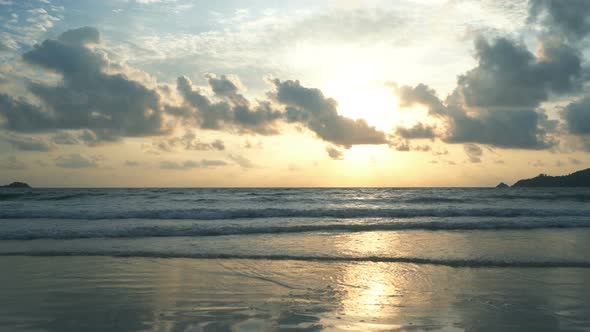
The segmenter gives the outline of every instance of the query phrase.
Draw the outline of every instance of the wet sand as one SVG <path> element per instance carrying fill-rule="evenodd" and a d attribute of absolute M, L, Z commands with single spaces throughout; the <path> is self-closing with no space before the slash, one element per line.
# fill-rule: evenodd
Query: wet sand
<path fill-rule="evenodd" d="M 0 278 L 0 331 L 182 331 L 343 330 L 381 331 L 386 330 L 503 331 L 586 331 L 590 328 L 590 268 L 525 268 L 507 267 L 461 268 L 423 264 L 363 262 L 278 261 L 237 259 L 123 258 L 101 257 L 37 257 L 0 257 Z"/>

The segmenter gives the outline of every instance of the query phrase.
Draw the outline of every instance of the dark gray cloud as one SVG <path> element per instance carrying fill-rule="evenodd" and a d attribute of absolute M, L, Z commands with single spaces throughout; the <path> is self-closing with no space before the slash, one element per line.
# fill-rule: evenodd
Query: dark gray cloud
<path fill-rule="evenodd" d="M 589 96 L 577 101 L 573 102 L 566 106 L 561 115 L 566 124 L 569 133 L 576 135 L 590 135 L 590 96 Z"/>
<path fill-rule="evenodd" d="M 427 107 L 431 115 L 443 115 L 447 114 L 447 109 L 437 95 L 435 90 L 424 84 L 421 83 L 414 87 L 406 86 L 402 86 L 397 89 L 397 92 L 400 98 L 400 106 L 405 107 L 409 107 L 417 104 L 421 104 Z"/>
<path fill-rule="evenodd" d="M 160 164 L 160 168 L 166 170 L 186 170 L 200 168 L 207 168 L 211 167 L 224 166 L 228 164 L 224 161 L 220 160 L 210 160 L 204 159 L 200 161 L 187 160 L 182 162 L 170 161 L 162 161 Z"/>
<path fill-rule="evenodd" d="M 9 134 L 2 137 L 3 140 L 11 144 L 15 148 L 22 151 L 33 151 L 46 152 L 54 150 L 55 146 L 43 138 L 24 136 Z"/>
<path fill-rule="evenodd" d="M 117 65 L 111 64 L 105 52 L 89 47 L 100 40 L 98 30 L 91 28 L 83 28 L 64 32 L 57 40 L 48 39 L 23 55 L 23 60 L 27 63 L 59 74 L 62 78 L 56 85 L 30 81 L 28 88 L 31 93 L 40 100 L 41 104 L 37 105 L 18 97 L 0 95 L 0 114 L 4 119 L 4 127 L 9 130 L 23 132 L 39 132 L 66 129 L 78 130 L 85 129 L 92 132 L 96 141 L 114 141 L 122 137 L 135 137 L 157 135 L 166 133 L 162 118 L 163 113 L 159 95 L 154 91 L 122 74 L 109 74 L 106 70 Z M 87 142 L 93 140 L 89 136 Z"/>
<path fill-rule="evenodd" d="M 472 143 L 487 144 L 505 148 L 542 149 L 551 146 L 552 142 L 546 138 L 544 130 L 539 125 L 539 113 L 531 110 L 523 111 L 517 111 L 497 110 L 493 111 L 485 110 L 470 114 L 466 112 L 463 105 L 453 96 L 448 97 L 446 106 L 437 97 L 433 90 L 422 84 L 413 88 L 405 86 L 401 88 L 400 98 L 403 105 L 423 104 L 429 108 L 431 115 L 438 117 L 447 122 L 447 130 L 442 135 L 441 139 L 448 143 Z"/>
<path fill-rule="evenodd" d="M 239 106 L 248 107 L 250 104 L 248 100 L 240 93 L 238 87 L 235 82 L 234 82 L 224 75 L 218 78 L 212 75 L 208 75 L 208 82 L 212 90 L 216 96 L 224 97 L 228 99 L 233 105 Z"/>
<path fill-rule="evenodd" d="M 83 28 L 73 29 L 65 32 L 61 34 L 58 38 L 58 40 L 64 43 L 78 45 L 92 44 L 96 44 L 100 42 L 100 35 L 99 31 L 95 28 L 91 27 L 81 27 Z"/>
<path fill-rule="evenodd" d="M 431 116 L 437 117 L 446 122 L 447 127 L 445 132 L 441 132 L 441 138 L 448 143 L 480 143 L 505 148 L 534 149 L 546 149 L 558 143 L 547 134 L 558 126 L 556 121 L 548 119 L 544 113 L 535 110 L 540 103 L 547 100 L 550 93 L 558 94 L 576 91 L 581 68 L 577 52 L 566 46 L 554 47 L 544 46 L 544 58 L 536 58 L 524 46 L 503 38 L 496 39 L 492 43 L 480 38 L 476 43 L 478 66 L 458 78 L 458 85 L 454 92 L 448 96 L 444 102 L 437 96 L 435 91 L 424 84 L 420 84 L 415 87 L 402 86 L 398 90 L 401 105 L 406 107 L 416 104 L 421 104 L 427 107 Z"/>
<path fill-rule="evenodd" d="M 531 149 L 535 150 L 548 148 L 552 146 L 556 143 L 546 136 L 545 132 L 539 125 L 539 114 L 534 111 L 482 111 L 474 115 L 469 115 L 465 113 L 458 113 L 452 114 L 449 118 L 451 129 L 443 139 L 447 143 L 466 143 L 470 142 L 491 145 L 504 148 L 508 148 Z"/>
<path fill-rule="evenodd" d="M 21 97 L 16 97 L 1 93 L 0 94 L 0 117 L 4 119 L 3 127 L 14 131 L 23 132 L 36 132 L 48 130 L 56 127 L 55 120 L 50 114 L 37 105 L 31 103 Z"/>
<path fill-rule="evenodd" d="M 590 2 L 586 0 L 529 0 L 529 21 L 536 21 L 541 23 L 548 28 L 550 32 L 561 35 L 573 40 L 585 37 L 590 31 Z"/>
<path fill-rule="evenodd" d="M 555 41 L 542 41 L 539 58 L 534 56 L 524 45 L 505 38 L 498 38 L 490 42 L 483 38 L 478 38 L 475 44 L 478 66 L 464 74 L 459 76 L 458 81 L 457 91 L 463 98 L 466 106 L 484 108 L 490 110 L 518 110 L 535 108 L 542 102 L 547 100 L 550 93 L 557 94 L 571 93 L 580 87 L 580 81 L 582 74 L 581 58 L 578 51 L 568 46 Z"/>
<path fill-rule="evenodd" d="M 94 168 L 98 167 L 97 158 L 91 157 L 76 153 L 71 154 L 58 156 L 55 160 L 55 164 L 57 167 L 64 168 L 80 169 L 83 168 Z"/>
<path fill-rule="evenodd" d="M 475 163 L 480 163 L 481 161 L 481 157 L 483 154 L 483 150 L 478 146 L 474 144 L 470 143 L 464 145 L 464 150 L 469 159 L 470 162 Z"/>
<path fill-rule="evenodd" d="M 436 134 L 433 127 L 427 126 L 420 122 L 412 127 L 407 128 L 405 127 L 397 127 L 396 132 L 397 135 L 405 139 L 434 139 L 436 136 Z"/>
<path fill-rule="evenodd" d="M 0 124 L 9 131 L 35 133 L 63 131 L 53 139 L 60 144 L 74 144 L 80 142 L 92 147 L 107 142 L 116 142 L 125 137 L 155 136 L 170 133 L 170 126 L 163 121 L 166 114 L 182 120 L 186 125 L 195 125 L 201 128 L 267 135 L 279 134 L 277 127 L 280 122 L 297 123 L 310 129 L 320 138 L 339 146 L 348 147 L 357 144 L 385 144 L 387 140 L 384 133 L 370 126 L 363 120 L 354 120 L 338 115 L 336 102 L 332 99 L 324 97 L 320 90 L 305 88 L 295 81 L 275 81 L 276 98 L 252 103 L 240 92 L 238 80 L 228 76 L 207 76 L 209 87 L 213 93 L 212 97 L 197 89 L 188 78 L 182 76 L 177 79 L 177 89 L 183 100 L 180 105 L 163 104 L 161 93 L 165 94 L 164 90 L 155 90 L 112 70 L 123 70 L 124 66 L 112 62 L 105 51 L 100 48 L 100 32 L 93 28 L 86 27 L 67 31 L 54 39 L 47 39 L 22 56 L 25 63 L 58 74 L 61 79 L 56 82 L 48 83 L 33 81 L 28 82 L 28 91 L 35 96 L 31 100 L 6 94 L 0 94 Z M 216 141 L 211 143 L 191 143 L 187 149 L 202 150 L 210 149 L 224 150 L 223 142 Z M 66 137 L 65 130 L 78 132 Z M 276 101 L 280 104 L 279 110 L 275 109 Z"/>
<path fill-rule="evenodd" d="M 304 87 L 297 81 L 288 80 L 286 81 L 281 81 L 277 79 L 273 81 L 277 91 L 272 96 L 275 100 L 285 106 L 287 111 L 286 116 L 288 122 L 302 124 L 315 133 L 319 138 L 337 145 L 345 147 L 349 147 L 353 145 L 368 144 L 386 144 L 387 140 L 384 133 L 368 125 L 366 121 L 361 119 L 355 120 L 339 115 L 337 111 L 337 102 L 333 99 L 325 97 L 319 89 L 309 88 Z"/>
<path fill-rule="evenodd" d="M 328 146 L 327 148 L 326 146 L 326 151 L 331 159 L 336 160 L 342 160 L 344 159 L 344 155 L 343 151 L 338 149 L 334 147 Z"/>
<path fill-rule="evenodd" d="M 415 87 L 402 87 L 398 89 L 402 106 L 421 104 L 427 106 L 431 115 L 444 120 L 448 126 L 441 139 L 449 143 L 480 143 L 506 148 L 537 149 L 550 148 L 558 143 L 553 135 L 559 132 L 559 121 L 550 119 L 538 106 L 553 96 L 567 96 L 579 93 L 584 82 L 588 80 L 588 71 L 583 65 L 580 40 L 590 34 L 590 2 L 585 0 L 529 0 L 529 22 L 540 23 L 542 29 L 536 54 L 529 51 L 525 44 L 506 38 L 498 38 L 491 40 L 479 37 L 475 43 L 476 67 L 459 76 L 456 89 L 443 102 L 433 90 L 422 84 Z M 569 104 L 561 114 L 571 135 L 590 135 L 590 96 Z"/>
<path fill-rule="evenodd" d="M 178 107 L 168 110 L 170 113 L 192 120 L 202 128 L 219 130 L 226 129 L 234 129 L 240 132 L 270 135 L 279 133 L 275 127 L 277 121 L 283 118 L 283 113 L 273 109 L 269 102 L 259 102 L 255 107 L 242 95 L 238 91 L 237 86 L 225 76 L 218 78 L 209 75 L 208 80 L 211 88 L 217 97 L 221 98 L 221 101 L 213 101 L 193 86 L 192 82 L 186 77 L 182 76 L 177 79 L 177 89 L 184 99 L 185 103 L 184 107 Z"/>
<path fill-rule="evenodd" d="M 193 88 L 191 80 L 184 76 L 182 76 L 177 78 L 177 88 L 189 108 L 180 108 L 172 113 L 179 115 L 184 115 L 185 118 L 191 119 L 195 119 L 200 126 L 205 129 L 221 129 L 226 121 L 231 120 L 231 108 L 229 104 L 225 102 L 214 103 L 197 89 Z"/>

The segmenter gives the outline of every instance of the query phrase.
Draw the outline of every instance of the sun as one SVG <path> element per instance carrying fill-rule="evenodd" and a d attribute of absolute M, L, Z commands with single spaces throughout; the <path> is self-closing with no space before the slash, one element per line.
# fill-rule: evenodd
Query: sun
<path fill-rule="evenodd" d="M 379 130 L 386 132 L 390 132 L 395 125 L 396 119 L 395 110 L 398 104 L 397 99 L 391 88 L 380 82 L 334 82 L 327 84 L 326 88 L 327 94 L 338 102 L 338 112 L 340 115 L 354 119 L 365 119 L 369 125 L 375 127 Z"/>
<path fill-rule="evenodd" d="M 396 123 L 397 100 L 392 87 L 386 84 L 390 77 L 384 73 L 391 61 L 378 46 L 366 48 L 345 44 L 328 42 L 322 45 L 314 44 L 310 42 L 303 42 L 296 45 L 288 54 L 286 60 L 293 66 L 293 70 L 303 72 L 314 82 L 313 86 L 321 90 L 326 97 L 332 98 L 338 102 L 338 114 L 354 119 L 365 119 L 369 125 L 386 132 L 390 132 Z"/>

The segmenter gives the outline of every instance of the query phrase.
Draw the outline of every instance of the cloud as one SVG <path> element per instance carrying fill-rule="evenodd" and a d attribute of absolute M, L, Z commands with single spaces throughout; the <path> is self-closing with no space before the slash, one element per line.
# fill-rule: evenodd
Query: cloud
<path fill-rule="evenodd" d="M 544 131 L 539 125 L 539 114 L 534 111 L 481 111 L 473 116 L 458 112 L 449 117 L 451 129 L 444 141 L 450 143 L 474 143 L 487 144 L 503 148 L 510 148 L 531 149 L 535 150 L 548 148 L 556 144 L 546 137 Z"/>
<path fill-rule="evenodd" d="M 223 97 L 227 98 L 232 104 L 240 106 L 249 106 L 249 101 L 242 95 L 238 91 L 238 85 L 240 85 L 239 81 L 234 77 L 231 79 L 224 75 L 218 78 L 213 75 L 208 75 L 208 82 L 212 90 L 216 96 Z"/>
<path fill-rule="evenodd" d="M 230 154 L 228 157 L 237 164 L 241 167 L 244 168 L 248 169 L 249 168 L 253 168 L 257 167 L 253 162 L 246 158 L 242 156 L 238 155 L 234 155 Z"/>
<path fill-rule="evenodd" d="M 65 131 L 61 131 L 52 136 L 52 140 L 55 144 L 64 145 L 76 145 L 80 143 L 77 137 L 73 134 L 69 132 Z"/>
<path fill-rule="evenodd" d="M 330 158 L 334 160 L 343 160 L 344 158 L 344 152 L 334 147 L 329 146 L 325 148 Z"/>
<path fill-rule="evenodd" d="M 39 106 L 28 102 L 28 101 L 21 97 L 14 97 L 6 94 L 0 93 L 0 116 L 4 117 L 3 127 L 7 129 L 19 132 L 36 132 L 48 130 L 55 126 L 53 118 Z"/>
<path fill-rule="evenodd" d="M 86 130 L 92 133 L 96 141 L 114 141 L 122 137 L 136 137 L 158 135 L 168 132 L 163 123 L 163 112 L 158 93 L 121 73 L 109 73 L 112 69 L 122 67 L 111 62 L 106 53 L 92 46 L 100 41 L 100 35 L 96 29 L 87 27 L 64 32 L 57 40 L 47 39 L 22 56 L 26 63 L 61 75 L 61 80 L 55 83 L 29 82 L 28 89 L 41 103 L 36 105 L 20 97 L 15 97 L 4 94 L 0 95 L 0 115 L 5 118 L 4 128 L 20 132 L 42 132 L 62 129 L 71 130 Z"/>
<path fill-rule="evenodd" d="M 505 38 L 498 38 L 491 41 L 480 37 L 475 41 L 476 58 L 478 62 L 477 67 L 458 77 L 457 91 L 463 98 L 466 106 L 485 108 L 489 110 L 530 110 L 548 99 L 549 93 L 560 94 L 572 92 L 579 88 L 582 71 L 580 55 L 576 50 L 555 40 L 540 40 L 539 55 L 535 57 L 524 45 Z"/>
<path fill-rule="evenodd" d="M 416 151 L 427 152 L 432 150 L 431 146 L 426 144 L 422 144 L 424 145 L 414 145 L 412 148 L 412 150 Z"/>
<path fill-rule="evenodd" d="M 173 147 L 179 145 L 183 146 L 184 150 L 194 150 L 201 151 L 214 150 L 221 151 L 225 150 L 225 145 L 222 140 L 217 139 L 209 143 L 206 143 L 199 141 L 193 131 L 187 130 L 183 136 L 179 137 L 172 138 L 168 140 L 168 144 Z"/>
<path fill-rule="evenodd" d="M 66 31 L 59 36 L 58 40 L 64 43 L 69 44 L 77 45 L 96 44 L 100 43 L 100 34 L 98 30 L 92 27 L 84 27 L 80 28 Z"/>
<path fill-rule="evenodd" d="M 127 160 L 126 162 L 125 160 L 125 166 L 130 167 L 137 167 L 141 165 L 141 162 L 131 160 Z"/>
<path fill-rule="evenodd" d="M 243 146 L 246 149 L 262 149 L 263 147 L 262 141 L 259 141 L 256 143 L 249 142 L 251 141 L 247 139 L 246 140 Z"/>
<path fill-rule="evenodd" d="M 481 109 L 476 112 L 468 113 L 460 98 L 455 94 L 451 95 L 444 104 L 437 96 L 434 91 L 422 83 L 414 88 L 405 86 L 400 88 L 399 93 L 402 106 L 409 106 L 415 104 L 421 104 L 428 107 L 430 115 L 443 119 L 447 124 L 447 129 L 441 133 L 441 139 L 448 143 L 472 143 L 487 144 L 504 148 L 539 149 L 547 148 L 555 144 L 545 136 L 545 131 L 540 127 L 541 118 L 540 114 L 532 110 L 522 110 L 518 111 Z"/>
<path fill-rule="evenodd" d="M 465 144 L 464 146 L 464 150 L 469 159 L 470 162 L 475 163 L 480 163 L 481 161 L 481 156 L 483 155 L 483 151 L 479 146 L 469 143 L 471 144 Z"/>
<path fill-rule="evenodd" d="M 431 116 L 441 119 L 446 123 L 446 129 L 440 133 L 441 139 L 447 143 L 471 143 L 486 144 L 503 148 L 534 149 L 548 149 L 557 143 L 548 133 L 556 127 L 555 121 L 549 120 L 545 114 L 534 109 L 542 102 L 546 101 L 550 92 L 555 94 L 577 91 L 577 80 L 581 73 L 580 61 L 576 52 L 565 46 L 560 48 L 543 45 L 545 53 L 542 58 L 536 58 L 523 46 L 501 37 L 490 43 L 480 37 L 476 42 L 477 67 L 459 76 L 456 89 L 443 101 L 437 96 L 435 91 L 423 83 L 414 87 L 404 86 L 397 89 L 402 108 L 418 104 L 426 106 Z"/>
<path fill-rule="evenodd" d="M 88 146 L 94 147 L 95 146 L 99 146 L 109 142 L 116 142 L 120 140 L 120 136 L 114 136 L 110 131 L 106 130 L 100 130 L 96 129 L 92 130 L 84 129 L 77 137 Z"/>
<path fill-rule="evenodd" d="M 446 149 L 438 149 L 440 150 L 433 151 L 432 154 L 436 156 L 441 156 L 450 154 L 448 153 L 450 152 Z"/>
<path fill-rule="evenodd" d="M 407 140 L 403 140 L 392 145 L 395 149 L 396 150 L 400 152 L 407 152 L 411 150 L 411 148 L 409 143 Z"/>
<path fill-rule="evenodd" d="M 185 150 L 202 151 L 221 151 L 225 150 L 225 146 L 224 142 L 218 139 L 214 140 L 211 142 L 203 142 L 198 139 L 193 131 L 188 130 L 181 136 L 153 141 L 151 145 L 144 145 L 143 148 L 149 152 L 156 153 L 159 151 L 166 152 L 174 152 L 179 146 Z"/>
<path fill-rule="evenodd" d="M 570 157 L 569 160 L 572 165 L 580 165 L 584 163 L 582 161 L 575 158 Z"/>
<path fill-rule="evenodd" d="M 396 134 L 401 137 L 405 139 L 433 139 L 437 136 L 434 131 L 434 127 L 427 126 L 420 122 L 412 127 L 408 128 L 400 127 L 398 126 L 396 130 Z"/>
<path fill-rule="evenodd" d="M 416 104 L 421 104 L 427 106 L 431 115 L 446 115 L 448 112 L 446 107 L 436 94 L 435 90 L 424 84 L 421 83 L 414 87 L 408 86 L 402 86 L 396 89 L 400 99 L 400 106 L 405 107 L 410 107 Z"/>
<path fill-rule="evenodd" d="M 64 168 L 80 169 L 83 168 L 94 168 L 98 167 L 97 158 L 93 157 L 88 157 L 84 155 L 77 153 L 73 153 L 71 154 L 58 156 L 55 160 L 55 164 L 57 167 Z"/>
<path fill-rule="evenodd" d="M 431 146 L 427 145 L 418 145 L 410 144 L 410 141 L 409 141 L 405 139 L 401 139 L 403 140 L 396 141 L 392 141 L 388 144 L 397 151 L 402 152 L 416 151 L 423 152 L 427 152 L 432 150 Z"/>
<path fill-rule="evenodd" d="M 583 0 L 529 0 L 529 22 L 539 22 L 548 27 L 549 31 L 555 34 L 562 35 L 574 40 L 585 37 L 590 31 L 590 2 Z"/>
<path fill-rule="evenodd" d="M 47 39 L 21 56 L 25 63 L 55 74 L 47 77 L 60 77 L 54 82 L 28 80 L 27 90 L 34 98 L 0 94 L 0 117 L 4 128 L 14 132 L 39 133 L 63 131 L 53 138 L 59 144 L 75 144 L 81 142 L 89 146 L 95 146 L 108 142 L 116 142 L 126 137 L 140 137 L 164 135 L 171 133 L 171 123 L 165 123 L 164 117 L 181 119 L 187 126 L 196 125 L 201 128 L 241 133 L 268 135 L 278 134 L 278 123 L 283 122 L 295 123 L 307 127 L 320 138 L 335 145 L 348 148 L 356 144 L 387 144 L 386 134 L 368 125 L 365 120 L 353 120 L 338 114 L 336 101 L 323 96 L 320 90 L 303 87 L 296 81 L 273 81 L 276 91 L 271 92 L 272 98 L 252 103 L 240 91 L 241 84 L 236 77 L 208 75 L 207 80 L 213 96 L 209 96 L 193 85 L 187 77 L 178 77 L 176 86 L 180 102 L 175 101 L 173 92 L 154 90 L 124 74 L 127 67 L 111 60 L 108 52 L 101 48 L 101 37 L 98 29 L 87 27 L 65 31 L 55 39 Z M 188 150 L 221 150 L 225 148 L 222 141 L 206 142 L 193 141 L 188 143 L 184 137 L 158 145 L 183 144 Z M 77 131 L 79 134 L 64 134 L 65 131 Z"/>
<path fill-rule="evenodd" d="M 567 105 L 561 113 L 561 115 L 566 124 L 569 133 L 575 135 L 590 135 L 590 95 L 577 101 L 571 103 Z"/>
<path fill-rule="evenodd" d="M 221 98 L 221 101 L 213 101 L 193 86 L 192 82 L 186 77 L 182 76 L 177 79 L 177 88 L 185 102 L 183 107 L 171 108 L 169 112 L 195 122 L 202 128 L 220 130 L 234 129 L 240 132 L 267 135 L 278 134 L 274 123 L 284 117 L 282 113 L 273 109 L 270 103 L 263 101 L 254 106 L 242 95 L 238 91 L 237 85 L 225 76 L 217 77 L 210 75 L 207 80 L 216 97 Z"/>
<path fill-rule="evenodd" d="M 337 111 L 337 103 L 334 99 L 326 98 L 319 89 L 309 88 L 304 87 L 297 81 L 288 80 L 283 82 L 277 79 L 273 81 L 277 91 L 272 94 L 275 100 L 286 107 L 286 116 L 288 122 L 301 124 L 305 126 L 313 132 L 320 138 L 328 142 L 347 148 L 353 145 L 368 144 L 386 144 L 387 140 L 384 133 L 367 124 L 363 119 L 355 120 L 339 115 Z"/>
<path fill-rule="evenodd" d="M 44 139 L 35 137 L 28 137 L 9 134 L 2 138 L 9 143 L 15 148 L 22 151 L 33 151 L 46 152 L 54 150 L 55 146 L 49 142 Z"/>
<path fill-rule="evenodd" d="M 160 164 L 160 169 L 169 170 L 186 170 L 200 168 L 207 168 L 211 167 L 224 166 L 228 164 L 224 161 L 220 160 L 210 160 L 204 159 L 200 161 L 187 160 L 182 162 L 172 161 L 162 161 Z"/>
<path fill-rule="evenodd" d="M 16 158 L 16 156 L 10 156 L 3 159 L 0 159 L 0 169 L 11 170 L 19 170 L 26 169 L 26 164 Z"/>

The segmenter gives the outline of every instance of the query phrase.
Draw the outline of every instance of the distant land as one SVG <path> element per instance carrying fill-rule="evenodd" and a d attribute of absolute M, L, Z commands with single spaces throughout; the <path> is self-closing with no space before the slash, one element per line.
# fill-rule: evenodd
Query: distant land
<path fill-rule="evenodd" d="M 558 176 L 550 176 L 545 174 L 541 174 L 536 177 L 528 179 L 523 179 L 516 182 L 512 187 L 590 187 L 590 168 L 588 169 L 582 170 L 572 173 L 568 175 Z"/>
<path fill-rule="evenodd" d="M 13 182 L 7 185 L 0 186 L 0 188 L 32 188 L 31 186 L 26 183 L 22 182 Z"/>

